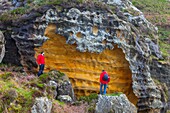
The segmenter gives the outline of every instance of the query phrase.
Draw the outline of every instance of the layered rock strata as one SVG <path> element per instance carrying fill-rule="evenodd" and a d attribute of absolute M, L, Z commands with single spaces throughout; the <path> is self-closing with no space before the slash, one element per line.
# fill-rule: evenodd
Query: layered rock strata
<path fill-rule="evenodd" d="M 166 97 L 164 101 L 165 107 L 165 109 L 170 109 L 170 97 L 169 99 L 170 91 L 170 77 L 169 79 L 170 75 L 170 65 L 165 63 L 158 62 L 157 60 L 152 60 L 152 62 L 150 64 L 151 75 L 154 79 L 158 80 L 157 82 L 162 85 L 166 87 L 164 88 L 163 89 L 162 93 L 166 92 L 165 93 L 165 97 Z M 166 103 L 167 101 L 165 100 L 168 100 L 168 103 Z"/>
<path fill-rule="evenodd" d="M 149 63 L 149 59 L 152 55 L 158 58 L 161 58 L 161 55 L 159 51 L 155 37 L 157 38 L 157 29 L 150 23 L 145 19 L 143 14 L 127 0 L 118 0 L 114 1 L 105 1 L 108 5 L 100 3 L 96 4 L 92 2 L 86 3 L 82 5 L 71 5 L 66 3 L 59 6 L 63 10 L 58 10 L 59 7 L 53 8 L 46 6 L 34 11 L 29 14 L 25 15 L 19 20 L 11 24 L 7 23 L 3 23 L 3 26 L 6 25 L 8 26 L 1 28 L 10 32 L 4 33 L 7 42 L 6 49 L 9 50 L 4 59 L 4 62 L 12 63 L 16 64 L 20 64 L 25 67 L 29 70 L 32 70 L 32 67 L 36 67 L 37 65 L 34 57 L 35 53 L 34 48 L 39 47 L 48 39 L 44 34 L 44 32 L 49 23 L 53 23 L 56 24 L 56 33 L 61 35 L 66 38 L 66 43 L 69 44 L 75 45 L 77 51 L 82 52 L 99 53 L 105 52 L 106 49 L 113 50 L 116 48 L 116 45 L 121 49 L 125 55 L 125 59 L 128 61 L 129 65 L 132 75 L 132 88 L 134 93 L 138 99 L 137 107 L 139 112 L 159 112 L 163 105 L 161 101 L 161 93 L 160 91 L 152 79 L 150 73 Z M 12 42 L 15 51 L 14 56 L 10 56 L 13 51 L 10 51 L 10 46 L 9 42 Z M 11 60 L 15 58 L 15 62 Z"/>
<path fill-rule="evenodd" d="M 62 36 L 55 33 L 56 28 L 56 24 L 49 24 L 45 31 L 45 35 L 49 37 L 49 40 L 43 44 L 43 46 L 36 49 L 35 48 L 37 55 L 36 53 L 36 57 L 42 50 L 45 51 L 46 60 L 46 64 L 45 69 L 47 71 L 55 68 L 58 70 L 67 74 L 72 82 L 72 83 L 76 96 L 88 95 L 92 93 L 99 93 L 99 76 L 101 72 L 102 68 L 103 69 L 107 70 L 109 74 L 112 79 L 110 83 L 109 84 L 107 91 L 109 93 L 117 92 L 121 92 L 125 93 L 130 100 L 134 103 L 136 103 L 137 99 L 134 94 L 132 90 L 132 81 L 131 72 L 129 68 L 129 64 L 125 58 L 125 56 L 122 50 L 115 45 L 115 46 L 114 50 L 106 50 L 101 53 L 80 52 L 76 50 L 76 45 L 74 45 L 66 44 L 66 39 Z"/>

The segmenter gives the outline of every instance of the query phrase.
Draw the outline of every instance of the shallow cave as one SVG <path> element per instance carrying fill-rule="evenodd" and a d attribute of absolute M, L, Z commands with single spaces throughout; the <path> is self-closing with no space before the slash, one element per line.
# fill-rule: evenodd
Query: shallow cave
<path fill-rule="evenodd" d="M 45 31 L 45 36 L 49 37 L 49 40 L 44 43 L 42 47 L 36 48 L 35 49 L 36 52 L 35 57 L 42 51 L 46 52 L 45 53 L 46 61 L 45 67 L 45 71 L 50 71 L 48 70 L 56 69 L 66 74 L 69 78 L 73 86 L 74 90 L 76 96 L 83 96 L 88 95 L 91 93 L 99 93 L 99 85 L 100 87 L 99 78 L 100 74 L 103 69 L 107 71 L 111 78 L 111 80 L 108 86 L 107 93 L 121 92 L 125 93 L 130 101 L 136 105 L 137 101 L 137 97 L 134 95 L 132 87 L 132 75 L 131 71 L 129 67 L 129 62 L 125 59 L 125 55 L 122 50 L 122 49 L 116 47 L 112 50 L 104 50 L 102 53 L 98 54 L 99 53 L 80 52 L 76 50 L 76 45 L 74 45 L 66 44 L 66 40 L 65 37 L 55 33 L 56 27 L 57 26 L 53 24 L 49 24 Z"/>

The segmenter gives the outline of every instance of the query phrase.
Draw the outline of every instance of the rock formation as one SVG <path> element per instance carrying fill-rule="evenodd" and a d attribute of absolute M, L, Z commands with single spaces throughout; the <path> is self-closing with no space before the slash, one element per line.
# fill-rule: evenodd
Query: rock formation
<path fill-rule="evenodd" d="M 2 32 L 0 30 L 0 63 L 1 63 L 3 58 L 5 54 L 5 39 Z"/>
<path fill-rule="evenodd" d="M 99 95 L 97 104 L 96 105 L 95 113 L 137 113 L 137 108 L 130 102 L 129 101 L 126 96 L 127 95 L 121 94 L 118 96 L 107 96 Z"/>
<path fill-rule="evenodd" d="M 40 98 L 36 98 L 35 102 L 31 110 L 31 113 L 51 113 L 52 106 L 52 102 L 46 97 L 42 97 Z"/>
<path fill-rule="evenodd" d="M 163 88 L 164 91 L 161 92 L 165 92 L 166 99 L 168 99 L 168 103 L 165 102 L 167 101 L 164 101 L 165 106 L 166 104 L 165 109 L 169 108 L 167 109 L 170 109 L 170 101 L 169 97 L 170 93 L 170 87 L 169 89 L 170 83 L 170 77 L 169 79 L 170 71 L 170 66 L 167 64 L 162 63 L 157 61 L 158 60 L 152 60 L 152 63 L 150 63 L 151 76 L 155 79 L 158 80 L 159 84 L 163 84 L 162 85 L 167 87 L 168 88 Z"/>
<path fill-rule="evenodd" d="M 65 38 L 60 35 L 55 34 L 56 26 L 53 24 L 49 24 L 45 31 L 45 35 L 49 37 L 49 40 L 43 44 L 44 45 L 40 48 L 36 49 L 37 53 L 42 52 L 40 51 L 44 50 L 46 54 L 46 70 L 50 70 L 51 69 L 56 68 L 62 72 L 66 73 L 69 77 L 72 83 L 76 96 L 87 95 L 91 93 L 98 93 L 99 91 L 99 76 L 101 72 L 102 68 L 108 71 L 110 76 L 111 76 L 112 80 L 109 84 L 108 93 L 111 93 L 115 91 L 123 92 L 127 95 L 129 99 L 135 103 L 137 102 L 137 100 L 134 95 L 132 89 L 132 81 L 131 72 L 129 68 L 129 64 L 126 60 L 123 51 L 119 48 L 115 47 L 114 50 L 105 50 L 102 54 L 94 53 L 92 54 L 88 52 L 80 52 L 76 50 L 76 46 L 67 44 L 64 42 L 66 42 Z"/>
<path fill-rule="evenodd" d="M 110 93 L 117 91 L 121 91 L 127 94 L 132 95 L 135 100 L 131 99 L 137 106 L 139 112 L 159 112 L 163 106 L 161 99 L 161 92 L 156 85 L 151 77 L 149 65 L 149 61 L 152 56 L 156 57 L 160 60 L 162 58 L 157 45 L 157 28 L 145 19 L 143 14 L 127 0 L 119 0 L 109 1 L 105 0 L 102 2 L 86 2 L 80 5 L 65 3 L 55 7 L 47 5 L 22 16 L 20 19 L 13 21 L 0 23 L 1 29 L 6 31 L 4 34 L 6 42 L 6 50 L 8 51 L 5 55 L 3 62 L 21 65 L 30 71 L 37 67 L 35 59 L 35 51 L 38 52 L 45 49 L 47 56 L 47 60 L 51 66 L 46 65 L 46 70 L 54 68 L 58 68 L 65 72 L 70 74 L 69 77 L 74 85 L 74 90 L 78 92 L 84 90 L 91 92 L 97 92 L 98 77 L 101 69 L 105 68 L 109 70 L 113 79 L 117 75 L 115 82 L 119 82 L 118 88 L 115 88 L 116 83 L 113 82 L 109 87 L 111 88 Z M 48 30 L 50 24 L 55 25 L 56 26 L 54 34 L 59 34 L 55 37 L 50 37 L 50 33 L 46 32 L 46 27 Z M 84 61 L 89 62 L 92 66 L 91 70 L 87 70 L 90 65 L 86 65 Z M 54 41 L 56 40 L 60 43 L 53 44 L 51 48 L 50 40 Z M 67 55 L 73 59 L 64 60 Z M 53 51 L 53 54 L 48 55 L 48 51 Z M 76 65 L 78 64 L 83 66 L 79 69 Z M 63 52 L 63 47 L 65 50 L 65 54 L 59 54 Z M 79 57 L 76 55 L 82 55 L 86 57 Z M 81 72 L 79 77 L 75 74 Z M 77 70 L 72 71 L 76 66 Z M 90 87 L 94 85 L 94 89 Z M 57 60 L 60 59 L 60 62 Z M 122 83 L 122 86 L 119 84 Z M 72 72 L 72 74 L 68 73 Z"/>

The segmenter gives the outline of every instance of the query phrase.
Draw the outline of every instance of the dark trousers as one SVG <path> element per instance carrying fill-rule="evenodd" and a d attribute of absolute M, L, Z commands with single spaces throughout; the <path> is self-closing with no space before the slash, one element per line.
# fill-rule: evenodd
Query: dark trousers
<path fill-rule="evenodd" d="M 40 64 L 42 65 L 39 65 L 39 70 L 38 75 L 39 77 L 42 73 L 43 75 L 44 68 L 44 64 Z"/>
<path fill-rule="evenodd" d="M 104 94 L 105 96 L 106 92 L 107 84 L 104 84 L 100 83 L 100 94 Z M 103 89 L 103 85 L 104 87 L 104 92 Z"/>

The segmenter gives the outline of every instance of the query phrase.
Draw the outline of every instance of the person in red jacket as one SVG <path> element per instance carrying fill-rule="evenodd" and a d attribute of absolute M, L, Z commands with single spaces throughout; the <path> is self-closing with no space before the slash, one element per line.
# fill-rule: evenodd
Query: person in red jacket
<path fill-rule="evenodd" d="M 106 92 L 107 85 L 110 81 L 110 78 L 106 71 L 104 70 L 102 70 L 102 73 L 100 75 L 100 94 L 104 94 L 105 96 Z M 103 89 L 103 85 L 104 87 L 104 92 Z"/>
<path fill-rule="evenodd" d="M 44 52 L 41 52 L 41 54 L 39 54 L 37 58 L 37 62 L 39 66 L 39 70 L 38 75 L 39 77 L 42 73 L 43 74 L 45 63 L 45 61 Z"/>

